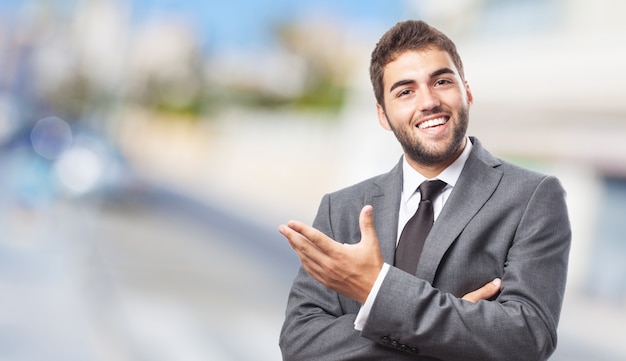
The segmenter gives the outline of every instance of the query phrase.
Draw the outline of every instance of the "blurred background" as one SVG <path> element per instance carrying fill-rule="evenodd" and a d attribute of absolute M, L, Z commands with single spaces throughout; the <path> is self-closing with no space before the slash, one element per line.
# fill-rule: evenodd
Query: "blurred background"
<path fill-rule="evenodd" d="M 291 218 L 311 222 L 322 194 L 389 170 L 402 152 L 391 134 L 379 128 L 368 73 L 369 55 L 381 34 L 401 19 L 422 18 L 444 31 L 457 43 L 475 99 L 469 130 L 498 156 L 530 168 L 557 175 L 566 187 L 574 234 L 567 291 L 561 322 L 559 346 L 552 360 L 626 360 L 626 238 L 626 24 L 622 19 L 626 3 L 619 0 L 508 0 L 418 1 L 242 0 L 235 2 L 152 0 L 2 0 L 0 12 L 0 360 L 279 360 L 278 337 L 289 287 L 299 261 L 275 229 Z"/>

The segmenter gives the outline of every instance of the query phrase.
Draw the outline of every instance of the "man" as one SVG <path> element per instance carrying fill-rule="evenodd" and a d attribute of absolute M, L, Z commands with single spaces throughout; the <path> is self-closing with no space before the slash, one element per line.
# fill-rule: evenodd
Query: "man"
<path fill-rule="evenodd" d="M 377 102 L 377 114 L 382 127 L 393 132 L 403 148 L 403 158 L 390 172 L 323 197 L 312 228 L 294 220 L 278 227 L 302 261 L 302 267 L 292 286 L 280 339 L 284 360 L 525 360 L 546 360 L 556 348 L 556 332 L 564 291 L 571 234 L 563 189 L 557 179 L 517 167 L 492 156 L 476 138 L 466 136 L 468 114 L 473 98 L 454 44 L 445 35 L 421 21 L 405 21 L 391 28 L 380 40 L 372 54 L 370 73 Z M 423 244 L 412 250 L 403 251 L 414 237 L 402 238 L 417 207 L 436 219 Z M 445 181 L 434 196 L 427 196 L 423 188 L 416 190 L 423 180 Z"/>

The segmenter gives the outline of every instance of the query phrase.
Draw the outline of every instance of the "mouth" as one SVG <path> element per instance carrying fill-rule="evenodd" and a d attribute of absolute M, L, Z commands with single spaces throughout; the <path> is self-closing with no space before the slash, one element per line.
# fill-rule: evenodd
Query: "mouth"
<path fill-rule="evenodd" d="M 416 125 L 420 129 L 425 129 L 432 128 L 443 125 L 449 120 L 449 116 L 440 116 L 440 117 L 429 119 L 421 122 Z"/>

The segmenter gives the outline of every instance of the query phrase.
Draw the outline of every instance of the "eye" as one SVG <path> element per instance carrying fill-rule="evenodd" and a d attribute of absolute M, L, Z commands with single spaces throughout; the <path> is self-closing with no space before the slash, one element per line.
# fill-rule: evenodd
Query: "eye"
<path fill-rule="evenodd" d="M 412 92 L 412 90 L 410 89 L 404 89 L 399 92 L 398 91 L 397 97 L 402 97 L 410 95 Z"/>
<path fill-rule="evenodd" d="M 441 78 L 443 79 L 437 79 L 434 85 L 437 86 L 443 86 L 451 84 L 453 84 L 453 81 L 449 79 L 445 78 Z"/>

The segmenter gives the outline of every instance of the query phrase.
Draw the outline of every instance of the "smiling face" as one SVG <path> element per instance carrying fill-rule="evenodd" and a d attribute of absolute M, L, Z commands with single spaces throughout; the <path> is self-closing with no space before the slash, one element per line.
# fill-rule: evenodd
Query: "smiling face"
<path fill-rule="evenodd" d="M 472 102 L 472 95 L 468 85 L 461 78 L 451 58 L 447 52 L 434 48 L 428 48 L 420 51 L 411 50 L 403 52 L 385 66 L 383 78 L 384 105 L 377 104 L 378 115 L 380 123 L 385 129 L 393 131 L 403 148 L 407 161 L 417 170 L 427 177 L 433 177 L 454 161 L 463 152 L 469 116 L 469 108 Z"/>

